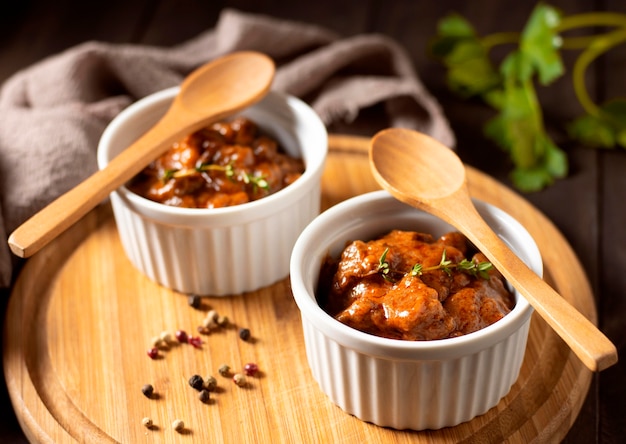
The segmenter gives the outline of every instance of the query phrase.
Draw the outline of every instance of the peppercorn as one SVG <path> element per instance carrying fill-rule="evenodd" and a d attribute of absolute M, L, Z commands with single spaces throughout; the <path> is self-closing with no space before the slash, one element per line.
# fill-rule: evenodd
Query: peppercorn
<path fill-rule="evenodd" d="M 217 386 L 217 382 L 216 378 L 210 375 L 205 380 L 203 385 L 204 389 L 208 390 L 209 391 L 214 391 Z"/>
<path fill-rule="evenodd" d="M 207 317 L 202 320 L 201 326 L 209 330 L 216 327 L 216 322 L 212 319 Z"/>
<path fill-rule="evenodd" d="M 178 330 L 177 332 L 176 330 L 175 336 L 178 341 L 182 343 L 184 343 L 188 342 L 188 337 L 187 333 L 183 330 Z"/>
<path fill-rule="evenodd" d="M 218 368 L 218 373 L 223 376 L 228 376 L 230 373 L 230 366 L 224 364 Z"/>
<path fill-rule="evenodd" d="M 191 295 L 189 296 L 188 297 L 188 303 L 192 308 L 197 309 L 200 307 L 201 303 L 201 298 L 197 295 Z"/>
<path fill-rule="evenodd" d="M 216 310 L 209 310 L 206 315 L 206 319 L 214 321 L 217 320 L 218 316 L 218 314 Z"/>
<path fill-rule="evenodd" d="M 193 336 L 188 339 L 188 343 L 192 345 L 193 347 L 197 348 L 201 348 L 202 344 L 202 339 L 199 337 L 193 337 Z"/>
<path fill-rule="evenodd" d="M 244 371 L 247 376 L 255 376 L 259 370 L 258 365 L 254 363 L 247 363 L 244 367 Z"/>
<path fill-rule="evenodd" d="M 148 417 L 144 417 L 142 420 L 142 425 L 146 427 L 147 428 L 152 428 L 153 424 L 153 423 L 152 419 Z"/>
<path fill-rule="evenodd" d="M 202 389 L 204 381 L 203 381 L 202 377 L 196 374 L 192 376 L 189 380 L 189 385 L 198 391 Z"/>
<path fill-rule="evenodd" d="M 202 325 L 201 325 L 197 327 L 197 329 L 198 333 L 203 335 L 207 335 L 210 333 L 210 329 Z"/>
<path fill-rule="evenodd" d="M 218 316 L 217 321 L 216 319 L 217 324 L 221 327 L 225 327 L 227 326 L 229 322 L 229 318 L 226 316 Z"/>
<path fill-rule="evenodd" d="M 200 401 L 204 403 L 205 402 L 207 402 L 210 398 L 210 393 L 208 390 L 204 389 L 202 389 L 199 394 L 198 396 Z"/>
<path fill-rule="evenodd" d="M 159 336 L 159 337 L 163 342 L 164 343 L 168 345 L 172 342 L 172 337 L 169 331 L 163 331 Z"/>
<path fill-rule="evenodd" d="M 185 425 L 183 421 L 179 419 L 177 419 L 172 422 L 172 426 L 175 431 L 180 432 L 184 430 L 185 426 Z"/>
<path fill-rule="evenodd" d="M 247 341 L 250 339 L 251 335 L 251 333 L 249 329 L 247 328 L 241 328 L 239 331 L 239 336 L 242 340 Z"/>
<path fill-rule="evenodd" d="M 237 386 L 241 387 L 245 385 L 246 383 L 246 379 L 244 375 L 238 373 L 233 376 L 233 381 Z"/>
<path fill-rule="evenodd" d="M 141 387 L 142 392 L 146 397 L 151 398 L 154 392 L 154 387 L 150 384 L 146 384 Z"/>
<path fill-rule="evenodd" d="M 159 353 L 158 349 L 155 346 L 147 351 L 147 355 L 152 359 L 156 359 L 158 357 Z"/>

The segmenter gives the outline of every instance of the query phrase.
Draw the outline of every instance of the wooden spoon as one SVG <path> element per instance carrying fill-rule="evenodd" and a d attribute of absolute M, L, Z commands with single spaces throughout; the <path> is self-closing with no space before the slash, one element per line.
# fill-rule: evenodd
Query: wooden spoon
<path fill-rule="evenodd" d="M 522 262 L 489 227 L 479 214 L 472 203 L 466 183 L 464 166 L 454 152 L 428 136 L 408 129 L 388 129 L 380 132 L 372 139 L 370 150 L 370 164 L 377 182 L 399 200 L 436 216 L 456 227 L 483 253 L 502 274 L 528 301 L 541 316 L 568 345 L 587 367 L 594 371 L 601 371 L 617 362 L 617 348 L 587 319 Z"/>
<path fill-rule="evenodd" d="M 29 257 L 55 238 L 101 202 L 113 191 L 133 177 L 152 161 L 164 153 L 178 139 L 201 128 L 209 123 L 223 119 L 259 101 L 270 88 L 275 70 L 274 62 L 265 55 L 254 52 L 237 52 L 212 61 L 192 72 L 181 85 L 179 93 L 162 119 L 139 139 L 118 155 L 103 169 L 97 172 L 80 184 L 57 199 L 25 222 L 12 233 L 8 241 L 12 252 L 21 257 Z"/>

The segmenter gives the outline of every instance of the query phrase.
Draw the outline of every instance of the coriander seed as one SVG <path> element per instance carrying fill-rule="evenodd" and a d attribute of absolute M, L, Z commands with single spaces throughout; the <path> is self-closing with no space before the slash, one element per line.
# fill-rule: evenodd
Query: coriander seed
<path fill-rule="evenodd" d="M 198 397 L 200 401 L 204 403 L 207 402 L 210 398 L 210 393 L 208 390 L 204 389 L 202 389 L 199 394 Z"/>
<path fill-rule="evenodd" d="M 230 366 L 226 365 L 228 364 L 223 364 L 223 365 L 219 367 L 218 372 L 221 376 L 229 376 L 230 372 Z"/>
<path fill-rule="evenodd" d="M 181 432 L 184 430 L 185 426 L 184 422 L 182 420 L 178 419 L 177 419 L 172 422 L 172 427 L 175 431 L 180 432 Z"/>
<path fill-rule="evenodd" d="M 154 392 L 154 387 L 150 384 L 146 384 L 142 386 L 141 390 L 142 392 L 146 397 L 151 398 Z"/>
<path fill-rule="evenodd" d="M 153 424 L 153 423 L 152 419 L 148 417 L 144 417 L 141 422 L 142 422 L 142 425 L 147 428 L 152 428 Z"/>
<path fill-rule="evenodd" d="M 204 381 L 203 381 L 202 377 L 196 374 L 189 379 L 189 385 L 198 391 L 202 389 Z"/>

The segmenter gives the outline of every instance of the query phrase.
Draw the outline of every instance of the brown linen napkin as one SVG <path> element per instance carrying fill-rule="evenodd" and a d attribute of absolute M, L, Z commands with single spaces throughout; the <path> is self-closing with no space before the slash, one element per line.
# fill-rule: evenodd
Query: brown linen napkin
<path fill-rule="evenodd" d="M 238 50 L 256 50 L 267 54 L 275 60 L 278 67 L 273 89 L 296 95 L 311 104 L 328 127 L 340 123 L 349 126 L 363 109 L 375 105 L 382 105 L 388 121 L 384 126 L 408 127 L 426 132 L 449 146 L 454 145 L 454 136 L 438 104 L 423 87 L 404 50 L 393 41 L 381 35 L 362 35 L 344 38 L 318 26 L 280 20 L 227 9 L 221 13 L 216 27 L 180 45 L 169 48 L 95 42 L 87 42 L 43 60 L 8 79 L 0 91 L 0 232 L 4 240 L 23 221 L 96 170 L 96 148 L 101 133 L 113 117 L 132 102 L 158 90 L 179 84 L 190 71 L 213 58 Z M 10 285 L 15 259 L 4 241 L 0 247 L 0 288 Z"/>

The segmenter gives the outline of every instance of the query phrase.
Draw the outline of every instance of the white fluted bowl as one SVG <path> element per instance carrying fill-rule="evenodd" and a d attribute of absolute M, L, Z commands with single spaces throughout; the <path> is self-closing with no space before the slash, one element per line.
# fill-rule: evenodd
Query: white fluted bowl
<path fill-rule="evenodd" d="M 322 261 L 329 254 L 337 258 L 349 240 L 369 240 L 392 229 L 421 231 L 438 236 L 455 229 L 439 219 L 401 203 L 384 191 L 377 191 L 352 198 L 333 207 L 319 216 L 303 231 L 293 250 L 290 269 L 293 295 L 301 313 L 307 357 L 312 374 L 323 392 L 342 409 L 364 421 L 398 429 L 436 429 L 460 424 L 486 412 L 493 407 L 507 394 L 518 377 L 524 356 L 533 308 L 515 291 L 516 304 L 512 311 L 499 321 L 479 331 L 456 338 L 428 341 L 409 341 L 383 338 L 359 331 L 341 323 L 326 313 L 317 303 L 315 293 Z M 538 274 L 542 275 L 542 261 L 538 248 L 529 233 L 513 218 L 494 206 L 475 201 L 480 214 L 517 255 Z"/>
<path fill-rule="evenodd" d="M 110 195 L 117 226 L 123 247 L 133 265 L 151 279 L 166 287 L 185 293 L 219 296 L 244 293 L 270 285 L 288 276 L 290 252 L 302 229 L 319 213 L 321 193 L 321 177 L 327 153 L 327 132 L 319 117 L 308 105 L 296 98 L 271 91 L 263 100 L 240 113 L 253 120 L 266 133 L 277 139 L 288 154 L 303 158 L 306 170 L 300 178 L 280 191 L 256 201 L 230 207 L 213 209 L 179 208 L 153 202 L 121 187 Z M 178 86 L 151 95 L 128 107 L 113 120 L 103 133 L 98 148 L 98 168 L 104 168 L 113 157 L 128 146 L 155 123 L 165 112 L 178 91 Z"/>

